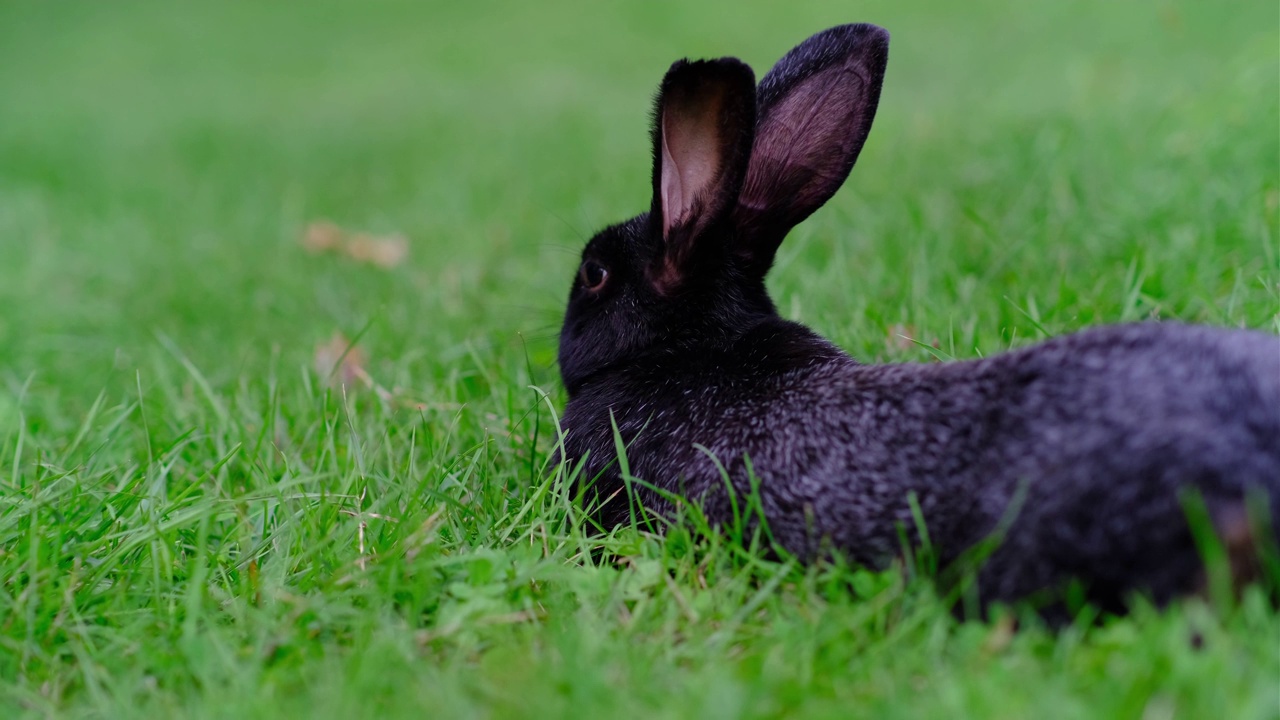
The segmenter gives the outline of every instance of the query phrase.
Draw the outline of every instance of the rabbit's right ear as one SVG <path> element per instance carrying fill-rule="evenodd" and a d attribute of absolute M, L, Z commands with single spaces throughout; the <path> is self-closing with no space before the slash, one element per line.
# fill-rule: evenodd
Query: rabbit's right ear
<path fill-rule="evenodd" d="M 698 261 L 722 256 L 724 249 L 711 230 L 727 219 L 736 204 L 750 156 L 756 116 L 755 75 L 747 65 L 733 58 L 694 62 L 680 61 L 673 64 L 664 78 L 656 103 L 653 133 L 654 152 L 653 197 L 650 215 L 651 232 L 659 238 L 660 250 L 648 273 L 659 292 L 671 291 L 697 272 Z"/>
<path fill-rule="evenodd" d="M 812 36 L 779 60 L 760 83 L 757 127 L 748 173 L 732 220 L 738 236 L 736 250 L 750 268 L 762 275 L 770 268 L 777 248 L 789 230 L 826 202 L 844 182 L 856 160 L 871 127 L 878 103 L 888 55 L 889 33 L 869 23 L 838 26 Z"/>

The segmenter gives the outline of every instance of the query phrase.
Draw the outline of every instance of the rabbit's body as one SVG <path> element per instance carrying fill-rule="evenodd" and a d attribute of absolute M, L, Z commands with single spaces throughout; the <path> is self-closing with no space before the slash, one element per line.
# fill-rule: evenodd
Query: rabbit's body
<path fill-rule="evenodd" d="M 931 546 L 945 564 L 1000 529 L 1003 538 L 978 572 L 982 600 L 1013 600 L 1078 578 L 1096 603 L 1117 609 L 1131 590 L 1144 590 L 1161 601 L 1194 587 L 1202 570 L 1185 505 L 1189 490 L 1199 494 L 1220 536 L 1233 544 L 1252 530 L 1244 511 L 1247 497 L 1260 493 L 1271 525 L 1280 525 L 1280 338 L 1262 333 L 1158 323 L 1099 328 L 977 361 L 879 366 L 861 365 L 809 329 L 779 317 L 763 283 L 776 249 L 791 228 L 820 206 L 842 185 L 872 125 L 887 57 L 888 34 L 872 25 L 848 25 L 814 35 L 777 63 L 756 88 L 750 68 L 731 58 L 673 65 L 660 88 L 654 131 L 653 200 L 649 211 L 598 233 L 586 246 L 561 333 L 560 368 L 570 399 L 564 415 L 564 459 L 576 463 L 598 515 L 608 525 L 629 519 L 635 499 L 649 510 L 668 513 L 675 495 L 698 502 L 713 523 L 732 522 L 755 491 L 770 533 L 783 548 L 809 559 L 829 548 L 876 567 L 902 550 L 901 533 L 918 543 L 912 502 L 918 505 Z M 616 450 L 622 442 L 635 496 L 629 497 Z"/>
<path fill-rule="evenodd" d="M 670 358 L 643 358 L 594 378 L 578 390 L 565 415 L 568 455 L 589 458 L 583 475 L 598 478 L 595 493 L 625 498 L 609 504 L 606 523 L 625 521 L 630 510 L 617 464 L 613 423 L 625 443 L 630 473 L 676 495 L 698 499 L 712 520 L 729 521 L 735 513 L 720 467 L 731 477 L 739 507 L 756 491 L 774 541 L 801 557 L 813 557 L 826 544 L 862 563 L 879 567 L 902 550 L 901 531 L 915 532 L 910 498 L 914 493 L 933 547 L 944 564 L 994 532 L 1003 519 L 1009 525 L 996 553 L 984 564 L 979 583 L 984 600 L 1009 600 L 1078 577 L 1090 584 L 1095 601 L 1116 606 L 1127 589 L 1141 587 L 1161 601 L 1192 588 L 1200 562 L 1179 492 L 1196 489 L 1210 510 L 1238 508 L 1250 488 L 1263 487 L 1280 500 L 1280 340 L 1266 334 L 1157 323 L 1098 328 L 977 361 L 863 366 L 803 327 L 774 317 L 763 320 L 726 349 Z M 668 513 L 671 503 L 637 483 L 636 498 L 648 509 Z M 757 480 L 752 489 L 747 459 Z"/>

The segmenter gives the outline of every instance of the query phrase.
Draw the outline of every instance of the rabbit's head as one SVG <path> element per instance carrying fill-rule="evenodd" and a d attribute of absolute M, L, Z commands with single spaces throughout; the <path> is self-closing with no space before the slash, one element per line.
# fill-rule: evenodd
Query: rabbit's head
<path fill-rule="evenodd" d="M 813 36 L 784 56 L 756 87 L 751 68 L 734 58 L 674 63 L 663 79 L 656 101 L 653 132 L 653 199 L 649 211 L 600 232 L 587 243 L 571 292 L 560 340 L 560 371 L 570 395 L 594 374 L 653 353 L 685 353 L 724 348 L 759 319 L 776 313 L 763 283 L 777 248 L 789 230 L 827 201 L 843 183 L 861 150 L 876 111 L 887 58 L 888 33 L 877 26 L 859 24 L 836 27 Z"/>

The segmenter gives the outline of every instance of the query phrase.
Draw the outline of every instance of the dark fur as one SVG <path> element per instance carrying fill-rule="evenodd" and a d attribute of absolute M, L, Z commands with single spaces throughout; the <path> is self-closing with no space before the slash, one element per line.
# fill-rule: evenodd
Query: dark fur
<path fill-rule="evenodd" d="M 710 450 L 727 471 L 738 497 L 750 494 L 746 457 L 759 479 L 759 498 L 773 538 L 790 552 L 811 559 L 830 547 L 867 566 L 880 567 L 902 550 L 899 532 L 914 529 L 910 497 L 916 498 L 938 559 L 947 564 L 991 534 L 1006 517 L 1012 524 L 977 576 L 982 601 L 1008 601 L 1080 580 L 1092 602 L 1117 611 L 1135 589 L 1161 602 L 1195 589 L 1203 570 L 1184 507 L 1185 491 L 1194 489 L 1213 518 L 1239 518 L 1247 494 L 1262 490 L 1272 526 L 1280 519 L 1280 339 L 1269 334 L 1162 323 L 1098 328 L 983 360 L 921 365 L 865 366 L 806 328 L 778 317 L 763 278 L 785 233 L 829 198 L 843 183 L 871 127 L 887 57 L 888 34 L 875 26 L 850 24 L 815 35 L 783 58 L 759 85 L 755 120 L 749 112 L 720 113 L 695 132 L 712 133 L 720 174 L 705 185 L 704 212 L 664 234 L 659 182 L 664 154 L 662 124 L 678 97 L 678 120 L 698 111 L 694 90 L 738 99 L 750 89 L 736 59 L 675 65 L 660 90 L 655 121 L 655 200 L 651 211 L 597 234 L 582 257 L 607 269 L 608 279 L 596 293 L 574 283 L 561 337 L 560 366 L 570 400 L 564 415 L 566 459 L 582 467 L 604 524 L 626 522 L 631 510 L 618 468 L 613 423 L 622 437 L 632 475 L 701 504 L 712 522 L 731 521 L 734 506 Z M 657 492 L 638 490 L 644 507 L 667 515 L 674 508 Z"/>

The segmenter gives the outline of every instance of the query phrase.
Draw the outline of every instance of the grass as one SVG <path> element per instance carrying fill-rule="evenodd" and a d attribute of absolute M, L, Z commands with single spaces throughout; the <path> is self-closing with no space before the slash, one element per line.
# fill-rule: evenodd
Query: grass
<path fill-rule="evenodd" d="M 801 38 L 839 21 L 874 20 L 895 34 L 877 127 L 846 189 L 787 240 L 770 282 L 779 306 L 870 362 L 977 356 L 1093 324 L 1155 317 L 1280 329 L 1280 18 L 1273 3 L 1251 0 L 1224 9 L 1182 0 L 1140 3 L 755 3 L 536 4 L 12 2 L 0 4 L 0 701 L 0 715 L 90 717 L 473 716 L 1163 718 L 1280 717 L 1280 617 L 1255 591 L 1233 606 L 1194 601 L 1059 632 L 953 620 L 925 582 L 841 566 L 803 568 L 762 559 L 719 538 L 585 533 L 548 462 L 563 397 L 554 366 L 556 328 L 579 246 L 593 230 L 647 204 L 649 97 L 668 62 L 684 55 L 738 54 L 762 71 Z M 409 261 L 390 270 L 303 252 L 297 238 L 317 218 L 411 238 Z M 358 381 L 336 390 L 313 367 L 314 351 L 336 331 L 358 339 L 381 395 Z"/>

